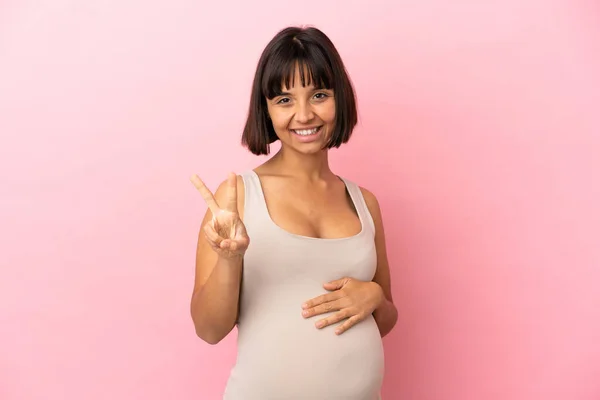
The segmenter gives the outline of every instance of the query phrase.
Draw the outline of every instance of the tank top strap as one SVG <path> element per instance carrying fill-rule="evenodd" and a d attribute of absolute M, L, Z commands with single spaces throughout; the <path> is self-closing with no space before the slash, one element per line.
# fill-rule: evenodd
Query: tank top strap
<path fill-rule="evenodd" d="M 244 220 L 251 217 L 254 218 L 268 217 L 268 212 L 261 184 L 258 176 L 251 168 L 240 173 L 244 183 Z"/>
<path fill-rule="evenodd" d="M 372 233 L 375 234 L 375 226 L 374 221 L 370 212 L 367 205 L 359 185 L 348 179 L 342 177 L 338 177 L 343 180 L 345 184 L 353 202 L 356 209 L 359 217 L 361 221 L 366 227 L 370 228 Z"/>
<path fill-rule="evenodd" d="M 265 219 L 269 220 L 270 218 L 265 199 L 264 194 L 260 180 L 258 176 L 251 168 L 240 173 L 244 183 L 244 220 L 251 219 L 257 222 Z M 345 184 L 363 226 L 375 234 L 375 227 L 374 222 L 359 185 L 348 179 L 339 177 Z"/>

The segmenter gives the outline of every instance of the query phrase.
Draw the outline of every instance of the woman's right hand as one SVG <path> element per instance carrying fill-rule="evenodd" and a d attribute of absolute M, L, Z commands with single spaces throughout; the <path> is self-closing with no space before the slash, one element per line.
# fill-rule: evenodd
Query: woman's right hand
<path fill-rule="evenodd" d="M 211 192 L 197 175 L 193 175 L 190 179 L 202 196 L 211 211 L 213 216 L 212 220 L 205 224 L 204 231 L 208 242 L 212 248 L 219 256 L 229 259 L 243 257 L 249 245 L 250 240 L 247 234 L 246 229 L 239 215 L 237 207 L 237 176 L 231 172 L 228 177 L 227 186 L 227 194 L 225 207 L 221 208 Z"/>

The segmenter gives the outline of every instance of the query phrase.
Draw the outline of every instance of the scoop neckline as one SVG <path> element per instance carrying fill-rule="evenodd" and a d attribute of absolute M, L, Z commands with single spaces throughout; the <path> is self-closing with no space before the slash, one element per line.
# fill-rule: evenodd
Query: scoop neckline
<path fill-rule="evenodd" d="M 286 235 L 297 239 L 326 242 L 335 242 L 352 240 L 362 236 L 366 230 L 365 227 L 365 222 L 359 207 L 358 201 L 352 191 L 348 181 L 344 178 L 338 175 L 335 176 L 344 183 L 346 190 L 350 196 L 351 200 L 356 211 L 361 225 L 361 230 L 357 233 L 351 236 L 336 238 L 320 238 L 296 234 L 288 231 L 280 226 L 272 219 L 266 203 L 266 199 L 260 177 L 252 168 L 250 172 L 257 180 L 260 197 L 269 223 L 279 231 Z"/>

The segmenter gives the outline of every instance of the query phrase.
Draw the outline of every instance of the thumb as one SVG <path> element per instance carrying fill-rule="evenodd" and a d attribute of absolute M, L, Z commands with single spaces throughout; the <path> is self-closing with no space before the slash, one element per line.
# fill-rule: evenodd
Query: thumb
<path fill-rule="evenodd" d="M 340 279 L 328 282 L 323 285 L 326 290 L 330 290 L 330 291 L 334 290 L 338 290 L 342 288 L 345 284 L 347 280 L 347 278 L 343 278 L 341 279 Z"/>

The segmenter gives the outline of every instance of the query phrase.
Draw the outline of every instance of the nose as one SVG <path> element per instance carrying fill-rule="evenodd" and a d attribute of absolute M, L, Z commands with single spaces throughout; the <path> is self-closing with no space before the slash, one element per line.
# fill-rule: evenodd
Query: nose
<path fill-rule="evenodd" d="M 301 102 L 298 102 L 298 104 L 295 115 L 295 120 L 299 123 L 307 123 L 313 119 L 314 118 L 314 114 L 310 105 L 311 104 L 305 104 Z"/>

